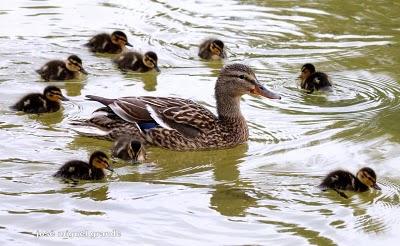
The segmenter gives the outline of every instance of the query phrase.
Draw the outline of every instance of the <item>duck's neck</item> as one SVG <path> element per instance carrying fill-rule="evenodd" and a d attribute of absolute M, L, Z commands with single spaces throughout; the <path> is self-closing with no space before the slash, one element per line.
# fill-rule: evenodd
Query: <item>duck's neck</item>
<path fill-rule="evenodd" d="M 240 110 L 240 97 L 233 97 L 225 95 L 220 95 L 216 94 L 217 113 L 220 120 L 232 121 L 243 120 L 243 117 Z"/>

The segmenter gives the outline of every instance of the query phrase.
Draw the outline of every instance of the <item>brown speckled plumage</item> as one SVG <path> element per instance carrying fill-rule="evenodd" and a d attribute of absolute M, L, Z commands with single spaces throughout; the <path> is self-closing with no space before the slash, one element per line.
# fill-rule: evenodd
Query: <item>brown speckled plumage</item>
<path fill-rule="evenodd" d="M 199 104 L 187 99 L 168 97 L 128 97 L 116 99 L 108 99 L 96 96 L 86 96 L 92 100 L 97 101 L 107 106 L 99 110 L 102 114 L 79 123 L 85 126 L 90 126 L 102 130 L 105 134 L 87 134 L 85 135 L 109 139 L 115 139 L 122 135 L 132 135 L 140 138 L 142 142 L 151 145 L 176 150 L 198 150 L 224 148 L 230 148 L 247 141 L 249 136 L 248 126 L 240 111 L 240 97 L 247 92 L 258 95 L 264 94 L 271 98 L 280 98 L 279 96 L 267 90 L 257 81 L 253 72 L 249 67 L 239 64 L 231 64 L 222 69 L 215 86 L 215 92 L 218 116 L 214 115 L 210 110 Z M 142 129 L 147 122 L 156 126 L 148 129 Z"/>

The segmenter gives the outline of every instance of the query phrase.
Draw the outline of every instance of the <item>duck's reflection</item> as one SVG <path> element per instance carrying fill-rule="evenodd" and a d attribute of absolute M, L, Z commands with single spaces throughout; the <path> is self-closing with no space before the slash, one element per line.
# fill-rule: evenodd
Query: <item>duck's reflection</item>
<path fill-rule="evenodd" d="M 248 148 L 247 143 L 231 149 L 209 151 L 187 152 L 178 152 L 160 149 L 151 149 L 148 155 L 150 158 L 149 162 L 153 162 L 157 164 L 157 169 L 151 168 L 151 172 L 135 172 L 123 174 L 119 173 L 119 181 L 163 182 L 168 180 L 168 183 L 175 182 L 180 185 L 184 184 L 193 188 L 206 187 L 211 189 L 211 194 L 210 207 L 223 215 L 230 216 L 243 216 L 246 209 L 256 204 L 256 199 L 250 195 L 253 187 L 249 181 L 245 181 L 241 179 L 238 167 L 246 153 Z M 213 185 L 204 184 L 198 180 L 191 182 L 190 180 L 193 174 L 206 173 L 212 170 L 215 181 Z"/>
<path fill-rule="evenodd" d="M 228 151 L 226 153 L 220 160 L 216 160 L 214 167 L 214 177 L 217 182 L 212 193 L 211 202 L 211 208 L 226 216 L 244 216 L 245 210 L 256 204 L 256 199 L 249 194 L 253 187 L 251 183 L 240 178 L 239 165 L 243 160 L 241 160 L 245 157 L 248 147 L 246 143 Z"/>

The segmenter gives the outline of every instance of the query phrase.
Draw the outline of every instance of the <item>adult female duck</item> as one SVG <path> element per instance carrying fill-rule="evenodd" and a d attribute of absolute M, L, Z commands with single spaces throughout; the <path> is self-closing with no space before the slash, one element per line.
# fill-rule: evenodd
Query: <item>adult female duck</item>
<path fill-rule="evenodd" d="M 140 138 L 145 144 L 176 150 L 198 150 L 224 148 L 230 148 L 247 141 L 249 135 L 247 123 L 240 110 L 240 97 L 245 94 L 258 95 L 273 99 L 280 99 L 280 96 L 268 90 L 259 83 L 252 69 L 242 64 L 231 64 L 222 69 L 215 85 L 215 94 L 218 117 L 200 104 L 187 99 L 168 97 L 127 97 L 116 99 L 109 99 L 97 96 L 86 96 L 92 100 L 102 103 L 105 107 L 96 111 L 104 113 L 78 124 L 94 127 L 96 134 L 91 131 L 79 131 L 85 135 L 99 137 L 107 139 L 115 139 L 122 135 L 134 135 Z"/>

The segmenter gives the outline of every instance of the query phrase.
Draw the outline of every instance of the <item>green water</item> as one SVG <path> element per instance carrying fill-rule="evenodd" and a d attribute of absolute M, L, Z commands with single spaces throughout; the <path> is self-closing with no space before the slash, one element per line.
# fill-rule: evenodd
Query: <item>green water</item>
<path fill-rule="evenodd" d="M 100 1 L 54 1 L 2 0 L 0 4 L 0 213 L 0 245 L 52 245 L 57 242 L 67 245 L 81 244 L 88 245 L 110 244 L 131 245 L 341 245 L 394 245 L 400 238 L 399 184 L 400 138 L 400 74 L 398 70 L 400 59 L 400 3 L 395 1 L 224 1 Z M 100 104 L 84 100 L 86 94 L 114 97 L 146 95 L 175 96 L 194 99 L 215 111 L 214 84 L 222 64 L 202 62 L 197 56 L 198 43 L 206 37 L 218 37 L 227 43 L 229 59 L 225 63 L 239 62 L 251 66 L 262 83 L 282 96 L 280 101 L 243 96 L 242 110 L 250 129 L 250 141 L 233 149 L 202 152 L 175 152 L 153 148 L 148 150 L 149 161 L 138 166 L 118 161 L 114 165 L 116 172 L 103 181 L 70 183 L 51 177 L 60 165 L 71 159 L 86 159 L 91 152 L 98 149 L 108 151 L 112 143 L 78 136 L 68 123 L 72 120 L 88 117 Z M 107 55 L 94 55 L 82 46 L 92 35 L 102 31 L 111 32 L 116 29 L 124 30 L 137 51 L 154 50 L 158 55 L 161 74 L 125 74 L 116 69 Z M 382 191 L 373 191 L 361 194 L 348 193 L 350 199 L 345 200 L 333 192 L 322 193 L 316 187 L 327 172 L 339 167 L 354 172 L 366 165 L 376 170 Z M 26 93 L 40 91 L 48 84 L 57 84 L 72 101 L 64 104 L 61 112 L 45 115 L 27 115 L 10 111 L 8 107 Z M 50 59 L 63 59 L 73 53 L 79 55 L 90 75 L 85 79 L 64 82 L 44 82 L 33 72 Z M 311 62 L 331 76 L 334 85 L 332 93 L 307 95 L 300 89 L 296 80 L 302 63 Z M 93 236 L 95 232 L 114 233 L 106 236 Z M 86 232 L 96 238 L 75 235 L 80 232 Z"/>

